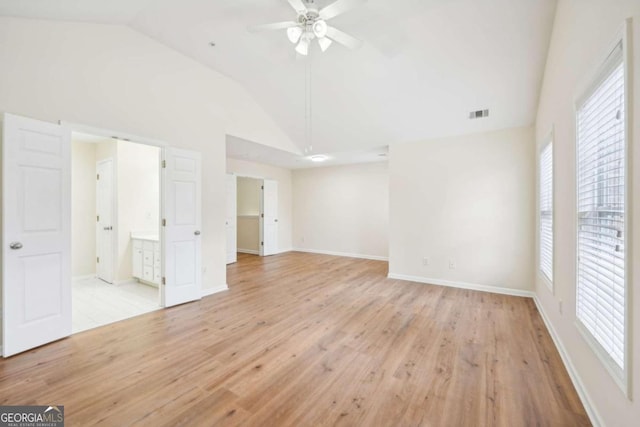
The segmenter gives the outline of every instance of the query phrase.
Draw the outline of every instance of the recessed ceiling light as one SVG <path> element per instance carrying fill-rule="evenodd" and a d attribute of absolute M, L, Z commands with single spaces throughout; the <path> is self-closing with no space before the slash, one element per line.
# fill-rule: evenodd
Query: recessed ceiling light
<path fill-rule="evenodd" d="M 313 162 L 323 162 L 329 159 L 329 157 L 328 156 L 319 154 L 320 155 L 313 155 L 309 157 L 308 158 Z"/>

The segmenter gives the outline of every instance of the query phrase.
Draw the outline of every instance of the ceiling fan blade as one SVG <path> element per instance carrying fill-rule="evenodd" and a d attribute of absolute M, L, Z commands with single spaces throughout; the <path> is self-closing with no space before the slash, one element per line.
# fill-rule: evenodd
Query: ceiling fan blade
<path fill-rule="evenodd" d="M 327 6 L 319 11 L 319 15 L 321 19 L 327 20 L 344 13 L 366 2 L 366 0 L 338 0 L 333 3 Z"/>
<path fill-rule="evenodd" d="M 277 30 L 290 28 L 299 25 L 293 21 L 284 21 L 286 22 L 281 22 L 266 24 L 256 25 L 248 27 L 248 31 L 252 32 L 256 32 L 268 30 Z"/>
<path fill-rule="evenodd" d="M 307 10 L 307 9 L 302 0 L 288 0 L 289 4 L 294 8 L 294 10 L 300 14 L 306 14 Z"/>
<path fill-rule="evenodd" d="M 339 30 L 334 27 L 329 26 L 327 29 L 327 33 L 326 37 L 351 49 L 357 49 L 364 43 L 360 40 Z"/>

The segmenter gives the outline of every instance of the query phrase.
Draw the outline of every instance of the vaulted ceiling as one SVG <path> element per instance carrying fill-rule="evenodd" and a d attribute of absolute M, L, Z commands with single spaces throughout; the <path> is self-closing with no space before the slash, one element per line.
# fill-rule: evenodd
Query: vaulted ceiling
<path fill-rule="evenodd" d="M 354 52 L 335 44 L 322 54 L 317 47 L 307 59 L 298 58 L 284 31 L 253 33 L 246 31 L 249 25 L 295 19 L 295 14 L 286 0 L 0 0 L 0 15 L 107 23 L 124 24 L 226 75 L 242 84 L 290 137 L 302 148 L 308 144 L 305 134 L 305 68 L 311 68 L 312 144 L 316 153 L 368 149 L 395 143 L 529 125 L 534 121 L 556 4 L 556 0 L 370 0 L 362 6 L 332 20 L 331 24 L 363 40 L 365 45 Z M 489 108 L 490 117 L 478 120 L 469 120 L 469 111 Z M 314 0 L 319 8 L 334 0 Z"/>

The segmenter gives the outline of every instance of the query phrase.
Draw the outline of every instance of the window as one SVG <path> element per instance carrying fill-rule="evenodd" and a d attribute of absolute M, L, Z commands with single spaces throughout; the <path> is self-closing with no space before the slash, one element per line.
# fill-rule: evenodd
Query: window
<path fill-rule="evenodd" d="M 596 342 L 595 348 L 607 367 L 614 372 L 617 380 L 625 382 L 626 362 L 626 309 L 627 287 L 625 246 L 626 228 L 626 159 L 625 72 L 621 42 L 611 54 L 597 83 L 578 106 L 577 113 L 577 253 L 577 317 L 588 340 Z"/>
<path fill-rule="evenodd" d="M 551 139 L 540 152 L 539 171 L 539 264 L 539 268 L 548 281 L 551 286 L 553 282 L 553 143 Z"/>

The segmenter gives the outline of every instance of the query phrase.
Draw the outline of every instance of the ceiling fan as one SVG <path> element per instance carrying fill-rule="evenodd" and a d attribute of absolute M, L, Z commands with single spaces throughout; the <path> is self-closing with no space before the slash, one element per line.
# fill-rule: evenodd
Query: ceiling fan
<path fill-rule="evenodd" d="M 315 7 L 315 0 L 287 0 L 297 14 L 297 20 L 258 25 L 249 27 L 249 31 L 255 32 L 267 30 L 286 30 L 288 39 L 296 46 L 295 51 L 302 55 L 307 56 L 312 40 L 316 39 L 322 51 L 326 51 L 334 41 L 351 49 L 356 49 L 362 45 L 362 41 L 327 24 L 327 21 L 356 7 L 366 2 L 366 0 L 338 0 L 321 9 Z"/>

